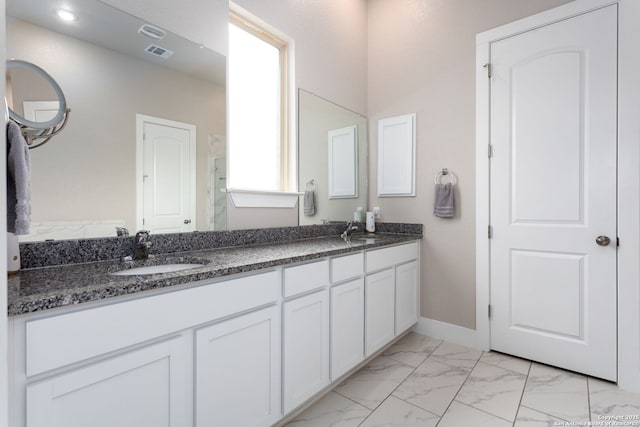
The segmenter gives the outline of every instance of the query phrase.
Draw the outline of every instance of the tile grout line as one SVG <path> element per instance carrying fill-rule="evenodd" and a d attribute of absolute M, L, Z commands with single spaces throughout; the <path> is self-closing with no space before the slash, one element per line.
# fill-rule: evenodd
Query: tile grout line
<path fill-rule="evenodd" d="M 512 425 L 515 427 L 515 425 L 517 421 L 519 412 L 520 412 L 520 408 L 522 407 L 522 403 L 527 384 L 529 380 L 529 375 L 531 371 L 532 363 L 533 362 L 529 361 L 529 366 L 527 372 L 525 381 L 520 398 L 516 412 L 514 420 Z"/>
<path fill-rule="evenodd" d="M 349 397 L 342 394 L 334 390 L 331 390 L 328 394 L 332 392 L 342 397 L 359 406 L 367 410 L 372 412 L 372 410 L 364 405 L 354 400 Z"/>
<path fill-rule="evenodd" d="M 357 425 L 360 426 L 367 421 L 376 410 L 392 395 L 399 386 L 403 384 L 405 380 L 411 376 L 415 371 L 417 368 L 416 366 L 407 376 L 407 377 L 398 384 L 373 410 Z M 398 363 L 400 363 L 406 366 L 411 367 L 402 362 L 394 360 L 396 359 L 388 358 Z M 387 356 L 382 356 L 385 357 Z"/>
<path fill-rule="evenodd" d="M 367 421 L 376 410 L 391 396 L 392 396 L 395 391 L 422 365 L 444 342 L 444 340 L 441 340 L 440 344 L 433 349 L 417 367 L 413 367 L 403 362 L 394 359 L 384 355 L 384 353 L 380 356 L 386 357 L 397 362 L 414 369 L 385 397 L 371 412 L 368 416 L 357 425 L 360 426 Z M 402 399 L 396 398 L 403 402 L 408 403 Z"/>
<path fill-rule="evenodd" d="M 501 416 L 491 413 L 487 411 L 473 406 L 464 402 L 459 401 L 454 398 L 455 399 L 451 402 L 456 402 L 467 407 L 477 411 L 482 412 L 495 418 L 497 418 L 513 425 L 516 421 L 511 421 Z"/>
<path fill-rule="evenodd" d="M 592 419 L 591 405 L 590 398 L 590 384 L 589 377 L 585 377 L 586 381 L 587 389 L 587 398 L 588 410 L 589 422 L 591 425 Z"/>
<path fill-rule="evenodd" d="M 462 388 L 466 383 L 471 374 L 479 362 L 482 357 L 485 353 L 486 352 L 482 351 L 479 357 L 476 361 L 473 366 L 470 370 L 465 379 L 460 386 L 454 395 L 453 399 L 450 401 L 442 415 L 440 419 L 436 425 L 436 427 L 438 426 L 449 410 L 452 404 L 452 403 L 456 401 L 456 398 Z"/>

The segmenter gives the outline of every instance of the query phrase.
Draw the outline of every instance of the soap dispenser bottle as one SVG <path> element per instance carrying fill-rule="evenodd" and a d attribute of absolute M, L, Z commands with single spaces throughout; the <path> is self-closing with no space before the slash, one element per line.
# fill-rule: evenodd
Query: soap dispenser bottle
<path fill-rule="evenodd" d="M 358 206 L 354 212 L 354 216 L 353 220 L 356 222 L 362 222 L 362 218 L 363 208 Z"/>
<path fill-rule="evenodd" d="M 365 229 L 367 233 L 374 233 L 375 231 L 375 224 L 374 213 L 372 212 L 367 212 L 366 215 L 366 222 Z"/>

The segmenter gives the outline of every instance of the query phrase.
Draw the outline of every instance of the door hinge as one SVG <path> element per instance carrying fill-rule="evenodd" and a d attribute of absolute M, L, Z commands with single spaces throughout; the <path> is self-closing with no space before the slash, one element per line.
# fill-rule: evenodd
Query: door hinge
<path fill-rule="evenodd" d="M 491 319 L 492 313 L 491 306 L 489 303 L 488 308 L 488 318 Z"/>
<path fill-rule="evenodd" d="M 492 76 L 492 67 L 491 63 L 487 63 L 482 66 L 487 69 L 488 78 L 491 78 Z"/>
<path fill-rule="evenodd" d="M 145 223 L 145 219 L 143 217 L 142 221 L 142 225 L 146 224 Z"/>
<path fill-rule="evenodd" d="M 493 149 L 491 144 L 488 144 L 488 158 L 492 158 L 493 154 Z"/>
<path fill-rule="evenodd" d="M 618 237 L 616 237 L 616 246 L 619 247 L 620 245 L 620 238 Z"/>
<path fill-rule="evenodd" d="M 492 227 L 490 224 L 488 227 L 488 237 L 490 240 L 493 236 L 493 232 Z"/>

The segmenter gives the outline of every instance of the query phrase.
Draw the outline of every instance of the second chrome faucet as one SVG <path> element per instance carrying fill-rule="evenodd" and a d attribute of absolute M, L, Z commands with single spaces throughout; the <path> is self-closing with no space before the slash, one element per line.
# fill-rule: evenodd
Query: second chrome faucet
<path fill-rule="evenodd" d="M 151 245 L 149 238 L 150 232 L 146 230 L 141 230 L 136 233 L 134 240 L 132 255 L 133 260 L 145 260 L 149 258 L 149 254 Z"/>

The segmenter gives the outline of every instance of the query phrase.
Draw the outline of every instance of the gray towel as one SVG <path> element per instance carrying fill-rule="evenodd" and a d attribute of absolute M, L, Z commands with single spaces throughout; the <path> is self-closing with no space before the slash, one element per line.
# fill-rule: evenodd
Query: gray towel
<path fill-rule="evenodd" d="M 315 210 L 314 191 L 312 190 L 306 190 L 304 196 L 304 214 L 308 216 L 312 216 L 315 215 Z"/>
<path fill-rule="evenodd" d="M 435 216 L 443 218 L 450 218 L 454 217 L 455 212 L 454 197 L 453 186 L 450 182 L 445 184 L 435 184 L 435 195 L 434 208 L 433 212 Z"/>
<path fill-rule="evenodd" d="M 29 234 L 30 223 L 31 205 L 30 172 L 30 157 L 27 143 L 18 124 L 10 119 L 7 124 L 7 231 L 20 235 Z"/>

